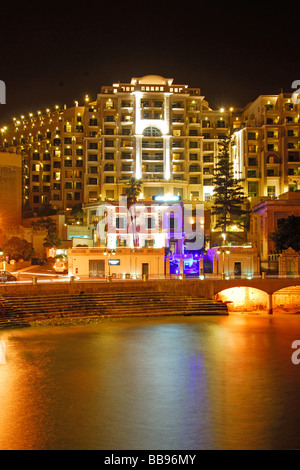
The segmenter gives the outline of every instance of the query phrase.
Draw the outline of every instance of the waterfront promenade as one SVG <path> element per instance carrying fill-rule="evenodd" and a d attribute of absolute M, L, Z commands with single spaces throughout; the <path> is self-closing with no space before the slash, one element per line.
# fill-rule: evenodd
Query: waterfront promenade
<path fill-rule="evenodd" d="M 247 287 L 257 289 L 267 294 L 267 314 L 273 314 L 273 295 L 282 289 L 300 286 L 300 278 L 272 278 L 263 279 L 207 279 L 181 280 L 167 279 L 111 281 L 113 282 L 84 280 L 70 278 L 64 282 L 56 280 L 50 282 L 8 283 L 0 286 L 0 308 L 2 327 L 15 323 L 17 325 L 50 322 L 59 318 L 61 324 L 66 319 L 74 318 L 78 321 L 85 318 L 93 319 L 129 316 L 148 316 L 163 315 L 167 316 L 186 315 L 228 315 L 228 309 L 225 303 L 216 301 L 216 295 L 231 288 Z"/>

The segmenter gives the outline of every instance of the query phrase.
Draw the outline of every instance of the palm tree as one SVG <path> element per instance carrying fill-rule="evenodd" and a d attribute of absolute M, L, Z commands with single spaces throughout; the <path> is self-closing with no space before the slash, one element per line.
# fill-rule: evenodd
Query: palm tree
<path fill-rule="evenodd" d="M 127 198 L 127 208 L 130 214 L 133 231 L 133 244 L 135 248 L 137 244 L 136 235 L 136 210 L 135 205 L 141 192 L 142 180 L 138 180 L 132 176 L 126 184 L 125 194 Z"/>

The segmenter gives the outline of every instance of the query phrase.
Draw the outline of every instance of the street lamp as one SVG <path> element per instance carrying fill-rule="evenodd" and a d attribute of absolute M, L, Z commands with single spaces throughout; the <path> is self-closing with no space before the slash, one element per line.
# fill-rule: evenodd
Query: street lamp
<path fill-rule="evenodd" d="M 230 250 L 226 246 L 224 247 L 220 247 L 217 252 L 218 255 L 222 254 L 222 278 L 226 277 L 225 276 L 225 253 L 229 255 L 230 254 Z"/>
<path fill-rule="evenodd" d="M 116 251 L 114 250 L 109 250 L 105 249 L 103 253 L 106 256 L 108 256 L 108 277 L 107 279 L 109 283 L 110 279 L 110 261 L 109 263 L 112 254 L 113 257 L 116 253 Z"/>
<path fill-rule="evenodd" d="M 93 237 L 93 245 L 96 246 L 97 244 L 97 226 L 99 222 L 99 217 L 97 216 L 93 216 L 91 222 L 92 222 L 94 226 Z"/>

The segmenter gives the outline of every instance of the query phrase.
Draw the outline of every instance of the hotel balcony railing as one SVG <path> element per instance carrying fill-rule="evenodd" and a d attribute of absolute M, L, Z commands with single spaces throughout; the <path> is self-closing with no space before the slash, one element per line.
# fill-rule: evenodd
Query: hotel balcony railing
<path fill-rule="evenodd" d="M 142 157 L 142 161 L 163 161 L 163 156 L 147 155 L 143 155 Z"/>
<path fill-rule="evenodd" d="M 122 119 L 121 121 L 121 125 L 132 125 L 133 123 L 133 118 L 129 119 L 130 120 L 126 119 Z"/>
<path fill-rule="evenodd" d="M 173 150 L 175 148 L 184 148 L 184 144 L 182 143 L 177 142 L 173 142 L 172 145 Z"/>
<path fill-rule="evenodd" d="M 149 182 L 153 181 L 162 180 L 164 179 L 163 175 L 156 173 L 158 174 L 151 173 L 151 177 L 150 174 L 148 177 L 147 173 L 143 173 L 143 180 Z"/>
<path fill-rule="evenodd" d="M 147 173 L 152 175 L 153 174 L 163 174 L 163 166 L 161 165 L 158 167 L 153 166 L 149 165 L 143 165 L 142 171 L 147 174 Z"/>
<path fill-rule="evenodd" d="M 142 148 L 154 149 L 159 148 L 163 148 L 163 142 L 142 142 Z"/>
<path fill-rule="evenodd" d="M 134 105 L 130 102 L 123 102 L 125 101 L 121 102 L 121 107 L 124 108 L 132 108 L 133 106 Z"/>
<path fill-rule="evenodd" d="M 201 173 L 201 168 L 189 168 L 189 172 L 192 173 Z"/>
<path fill-rule="evenodd" d="M 170 181 L 178 182 L 178 181 L 182 182 L 186 182 L 187 181 L 186 178 L 185 178 L 181 175 L 175 175 Z"/>

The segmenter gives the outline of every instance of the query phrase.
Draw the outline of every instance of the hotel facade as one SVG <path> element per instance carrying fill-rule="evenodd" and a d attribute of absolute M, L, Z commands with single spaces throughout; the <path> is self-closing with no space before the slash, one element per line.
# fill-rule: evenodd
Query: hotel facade
<path fill-rule="evenodd" d="M 286 191 L 300 188 L 300 105 L 294 103 L 291 95 L 282 94 L 260 96 L 243 109 L 212 109 L 199 88 L 191 88 L 187 85 L 176 85 L 173 79 L 151 75 L 132 79 L 130 83 L 115 83 L 110 86 L 103 86 L 94 102 L 87 97 L 84 106 L 57 107 L 12 119 L 12 123 L 1 129 L 1 151 L 22 155 L 22 195 L 23 205 L 29 205 L 33 210 L 49 203 L 56 209 L 64 211 L 78 204 L 92 204 L 102 201 L 116 201 L 122 195 L 129 179 L 133 177 L 143 180 L 141 200 L 151 200 L 154 196 L 179 195 L 182 201 L 203 202 L 209 207 L 213 191 L 213 175 L 219 151 L 219 142 L 225 137 L 232 137 L 231 155 L 236 178 L 245 178 L 244 187 L 246 197 L 253 198 L 277 197 Z"/>

